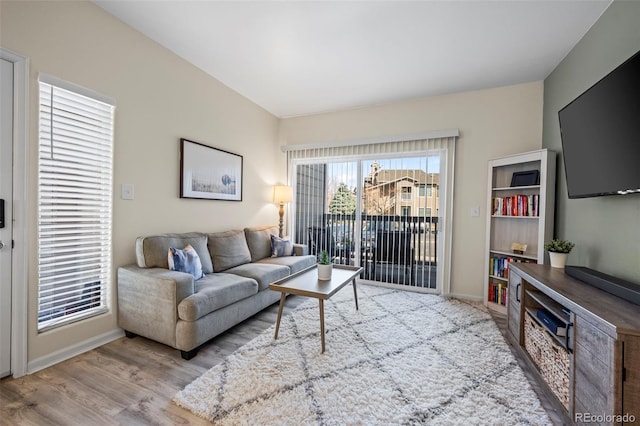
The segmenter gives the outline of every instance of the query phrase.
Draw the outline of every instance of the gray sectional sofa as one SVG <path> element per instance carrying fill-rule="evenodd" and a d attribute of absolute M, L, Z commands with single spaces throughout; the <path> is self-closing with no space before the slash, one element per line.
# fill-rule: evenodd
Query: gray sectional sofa
<path fill-rule="evenodd" d="M 278 227 L 266 226 L 208 234 L 200 233 L 169 234 L 141 237 L 136 240 L 137 264 L 118 268 L 117 276 L 118 294 L 118 322 L 128 337 L 143 336 L 181 350 L 183 359 L 190 359 L 197 354 L 198 349 L 207 341 L 279 300 L 281 294 L 267 289 L 270 283 L 316 264 L 315 256 L 306 255 L 306 246 L 293 245 L 294 255 L 272 257 L 271 235 L 278 235 Z M 195 250 L 202 264 L 203 278 L 197 280 L 189 273 L 168 270 L 168 251 L 170 247 L 181 249 L 190 244 Z"/>

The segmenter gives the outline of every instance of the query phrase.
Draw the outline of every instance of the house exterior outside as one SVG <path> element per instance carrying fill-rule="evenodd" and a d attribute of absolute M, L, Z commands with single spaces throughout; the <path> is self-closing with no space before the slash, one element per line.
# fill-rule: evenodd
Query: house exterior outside
<path fill-rule="evenodd" d="M 370 215 L 389 215 L 427 217 L 438 217 L 440 173 L 427 173 L 423 170 L 413 169 L 402 169 L 384 170 L 380 169 L 378 163 L 373 162 L 371 173 L 365 179 L 363 194 L 363 210 Z"/>

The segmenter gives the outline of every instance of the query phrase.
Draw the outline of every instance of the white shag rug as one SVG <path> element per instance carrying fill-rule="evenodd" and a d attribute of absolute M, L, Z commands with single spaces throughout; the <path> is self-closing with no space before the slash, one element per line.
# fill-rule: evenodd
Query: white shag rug
<path fill-rule="evenodd" d="M 359 308 L 356 312 L 350 285 L 325 302 L 326 351 L 321 355 L 318 300 L 310 299 L 282 319 L 278 341 L 273 338 L 274 326 L 229 356 L 225 361 L 206 372 L 174 397 L 175 403 L 216 424 L 250 425 L 293 424 L 341 425 L 345 424 L 516 425 L 546 425 L 551 423 L 493 320 L 483 306 L 432 295 L 358 285 Z"/>

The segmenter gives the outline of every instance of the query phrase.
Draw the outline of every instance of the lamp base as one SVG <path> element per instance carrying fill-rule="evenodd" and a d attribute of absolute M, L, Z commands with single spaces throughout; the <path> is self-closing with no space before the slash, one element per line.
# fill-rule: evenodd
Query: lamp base
<path fill-rule="evenodd" d="M 284 215 L 284 203 L 282 202 L 280 202 L 279 215 L 279 237 L 282 238 L 283 238 L 284 223 L 283 219 Z"/>

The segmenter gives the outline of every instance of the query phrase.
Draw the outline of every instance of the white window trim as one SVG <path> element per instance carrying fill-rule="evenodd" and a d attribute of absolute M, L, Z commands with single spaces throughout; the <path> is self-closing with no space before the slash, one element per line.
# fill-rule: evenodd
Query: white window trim
<path fill-rule="evenodd" d="M 39 73 L 38 77 L 38 81 L 80 94 L 81 95 L 88 97 L 112 106 L 116 105 L 115 100 L 109 97 L 79 85 L 62 80 L 44 73 Z"/>

